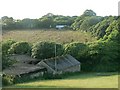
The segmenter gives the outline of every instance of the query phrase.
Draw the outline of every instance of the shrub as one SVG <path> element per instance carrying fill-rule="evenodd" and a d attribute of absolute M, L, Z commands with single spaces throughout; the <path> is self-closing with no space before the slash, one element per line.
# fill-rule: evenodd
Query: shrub
<path fill-rule="evenodd" d="M 10 59 L 8 54 L 3 53 L 2 56 L 2 69 L 4 69 L 12 65 L 17 61 L 13 60 Z"/>
<path fill-rule="evenodd" d="M 69 54 L 78 59 L 79 59 L 82 54 L 83 56 L 84 51 L 85 53 L 86 45 L 85 44 L 77 42 L 74 42 L 72 43 L 67 44 L 64 46 L 65 52 L 63 53 L 68 54 Z"/>
<path fill-rule="evenodd" d="M 2 42 L 2 53 L 8 54 L 6 53 L 8 53 L 8 49 L 10 49 L 11 45 L 15 43 L 15 41 L 13 40 L 9 40 Z"/>
<path fill-rule="evenodd" d="M 63 51 L 63 46 L 61 44 L 57 44 L 52 42 L 37 42 L 39 43 L 35 43 L 32 48 L 32 57 L 42 59 L 50 58 L 55 56 L 55 44 L 56 46 L 56 56 L 62 55 Z"/>
<path fill-rule="evenodd" d="M 26 42 L 17 42 L 13 44 L 12 45 L 9 50 L 8 50 L 10 54 L 25 54 L 30 53 L 31 48 L 29 44 Z"/>
<path fill-rule="evenodd" d="M 12 85 L 14 81 L 14 77 L 7 75 L 3 75 L 2 80 L 2 85 L 5 86 Z"/>

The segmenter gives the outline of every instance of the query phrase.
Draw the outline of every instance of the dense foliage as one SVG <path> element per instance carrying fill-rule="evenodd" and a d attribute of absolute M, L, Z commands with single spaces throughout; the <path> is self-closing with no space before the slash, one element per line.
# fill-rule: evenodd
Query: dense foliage
<path fill-rule="evenodd" d="M 59 56 L 63 54 L 63 46 L 61 44 L 57 44 L 52 42 L 37 42 L 39 43 L 35 43 L 32 48 L 32 57 L 41 59 L 45 59 L 53 57 L 55 57 L 55 52 L 57 57 L 58 56 Z"/>
<path fill-rule="evenodd" d="M 20 20 L 16 20 L 11 17 L 7 17 L 7 16 L 2 17 L 2 26 L 3 30 L 9 29 L 7 30 L 14 29 L 39 29 L 44 28 L 48 29 L 52 28 L 56 28 L 56 25 L 66 25 L 68 29 L 69 27 L 70 29 L 71 24 L 73 23 L 76 18 L 76 16 L 71 17 L 69 16 L 55 15 L 51 13 L 49 13 L 45 15 L 38 19 L 31 19 L 27 18 Z"/>
<path fill-rule="evenodd" d="M 9 75 L 3 75 L 2 80 L 2 85 L 5 86 L 12 85 L 14 82 L 14 77 L 13 77 Z"/>
<path fill-rule="evenodd" d="M 84 55 L 82 54 L 85 54 L 87 49 L 87 45 L 82 43 L 77 42 L 73 42 L 71 43 L 65 44 L 64 47 L 64 54 L 69 54 L 76 58 L 77 59 L 78 59 Z"/>
<path fill-rule="evenodd" d="M 31 48 L 29 44 L 30 43 L 24 42 L 17 42 L 13 44 L 12 44 L 9 50 L 7 51 L 11 54 L 26 54 L 30 53 Z"/>
<path fill-rule="evenodd" d="M 2 42 L 2 53 L 6 53 L 4 54 L 8 53 L 9 48 L 10 50 L 11 45 L 15 43 L 15 41 L 13 40 L 9 40 Z"/>
<path fill-rule="evenodd" d="M 11 45 L 15 43 L 15 41 L 11 40 L 6 41 L 2 42 L 2 53 L 1 51 L 2 55 L 2 69 L 4 69 L 12 65 L 15 61 L 14 60 L 10 60 L 8 52 L 9 48 L 10 50 Z"/>

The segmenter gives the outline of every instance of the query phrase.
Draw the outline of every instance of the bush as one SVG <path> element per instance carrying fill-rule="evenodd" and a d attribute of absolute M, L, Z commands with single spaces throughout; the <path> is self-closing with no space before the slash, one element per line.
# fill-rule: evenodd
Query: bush
<path fill-rule="evenodd" d="M 6 53 L 8 53 L 8 49 L 10 49 L 11 45 L 15 43 L 15 41 L 13 40 L 9 40 L 2 42 L 2 53 L 8 54 Z"/>
<path fill-rule="evenodd" d="M 10 59 L 8 54 L 4 54 L 3 52 L 2 57 L 2 70 L 11 66 L 17 61 L 13 60 Z"/>
<path fill-rule="evenodd" d="M 2 80 L 2 85 L 5 86 L 12 85 L 14 81 L 14 77 L 7 75 L 3 75 Z"/>
<path fill-rule="evenodd" d="M 88 54 L 89 52 L 88 58 L 89 56 L 88 60 L 89 59 L 87 63 L 87 64 L 91 65 L 93 72 L 94 71 L 102 71 L 100 72 L 104 71 L 102 72 L 111 71 L 117 71 L 118 67 L 118 58 L 117 58 L 119 55 L 118 49 L 119 45 L 118 44 L 114 42 L 110 42 L 110 41 L 108 42 L 100 40 L 99 41 L 89 44 L 89 50 Z M 92 64 L 89 64 L 90 63 Z"/>
<path fill-rule="evenodd" d="M 32 57 L 35 58 L 43 59 L 50 58 L 55 56 L 55 44 L 56 46 L 56 56 L 62 55 L 63 53 L 63 46 L 61 44 L 57 44 L 52 42 L 38 42 L 40 43 L 35 43 L 32 48 Z"/>
<path fill-rule="evenodd" d="M 66 44 L 64 47 L 65 51 L 64 53 L 66 54 L 70 54 L 71 55 L 77 59 L 79 59 L 81 55 L 85 55 L 82 53 L 84 53 L 86 49 L 86 45 L 82 43 L 77 42 L 73 42 L 73 43 Z"/>
<path fill-rule="evenodd" d="M 8 50 L 10 54 L 26 54 L 30 53 L 31 48 L 29 44 L 26 42 L 17 42 L 13 44 L 12 45 L 9 50 Z"/>

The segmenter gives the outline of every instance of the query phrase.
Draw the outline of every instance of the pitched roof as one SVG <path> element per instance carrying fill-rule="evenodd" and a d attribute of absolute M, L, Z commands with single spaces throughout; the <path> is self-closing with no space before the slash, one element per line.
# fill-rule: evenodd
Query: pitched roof
<path fill-rule="evenodd" d="M 44 67 L 40 67 L 40 66 L 33 65 L 22 63 L 17 63 L 12 66 L 4 70 L 3 69 L 3 73 L 7 74 L 8 75 L 22 75 L 23 74 L 36 72 L 44 69 Z"/>
<path fill-rule="evenodd" d="M 56 57 L 56 59 L 54 58 L 47 59 L 43 60 L 42 61 L 48 65 L 50 67 L 55 70 L 55 59 L 56 61 L 56 66 L 57 70 L 62 70 L 73 66 L 78 65 L 81 63 L 78 61 L 70 55 L 66 55 L 64 56 Z M 38 64 L 39 64 L 39 63 L 38 62 Z"/>
<path fill-rule="evenodd" d="M 3 69 L 3 73 L 10 75 L 18 75 L 30 73 L 39 71 L 44 69 L 45 68 L 35 65 L 39 62 L 41 61 L 36 59 L 35 59 L 27 55 L 16 55 L 18 54 L 10 56 L 10 59 L 15 60 L 18 62 L 14 64 L 10 67 L 4 70 Z"/>
<path fill-rule="evenodd" d="M 10 59 L 15 60 L 21 63 L 29 63 L 27 64 L 32 63 L 33 63 L 33 64 L 40 61 L 41 60 L 38 60 L 27 55 L 19 55 L 15 54 L 15 55 L 10 56 Z"/>
<path fill-rule="evenodd" d="M 17 59 L 15 60 L 20 61 L 16 63 L 12 66 L 4 70 L 3 69 L 3 73 L 10 75 L 20 75 L 32 73 L 46 70 L 45 67 L 42 67 L 38 65 L 39 63 L 43 62 L 45 63 L 54 70 L 55 70 L 55 59 L 56 61 L 57 70 L 63 70 L 70 67 L 75 66 L 80 64 L 80 62 L 75 59 L 75 58 L 70 55 L 67 55 L 54 58 L 46 59 L 41 61 L 37 64 L 36 65 L 28 63 L 25 62 L 30 61 L 35 61 L 38 59 L 34 59 L 29 56 L 23 55 L 15 55 L 11 56 L 11 59 Z"/>

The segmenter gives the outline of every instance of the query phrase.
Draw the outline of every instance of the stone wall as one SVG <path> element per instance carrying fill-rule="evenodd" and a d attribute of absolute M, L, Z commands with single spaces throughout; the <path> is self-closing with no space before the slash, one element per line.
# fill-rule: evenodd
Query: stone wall
<path fill-rule="evenodd" d="M 80 65 L 75 65 L 77 66 L 70 67 L 66 69 L 63 70 L 63 72 L 79 72 L 80 70 Z"/>

